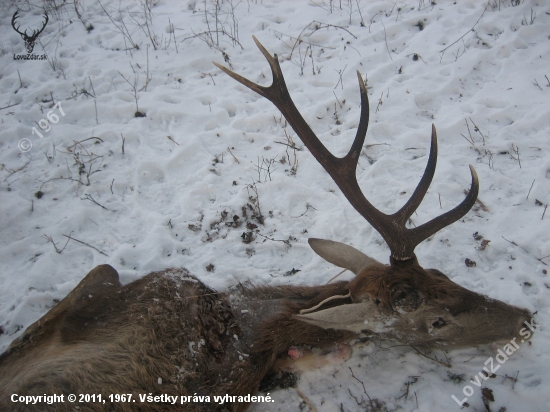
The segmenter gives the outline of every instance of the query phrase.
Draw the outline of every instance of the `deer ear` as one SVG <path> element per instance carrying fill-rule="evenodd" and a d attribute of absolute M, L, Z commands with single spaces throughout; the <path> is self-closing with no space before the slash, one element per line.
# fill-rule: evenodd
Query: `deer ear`
<path fill-rule="evenodd" d="M 346 304 L 302 315 L 294 315 L 293 318 L 297 319 L 316 326 L 326 329 L 347 330 L 358 333 L 364 330 L 375 332 L 381 332 L 380 328 L 384 326 L 379 323 L 379 321 L 373 321 L 376 308 L 368 302 L 363 302 L 352 304 Z"/>
<path fill-rule="evenodd" d="M 375 267 L 383 267 L 383 264 L 368 256 L 351 246 L 342 243 L 329 240 L 314 238 L 309 238 L 308 242 L 313 250 L 320 256 L 328 262 L 351 271 L 357 275 L 368 268 Z"/>

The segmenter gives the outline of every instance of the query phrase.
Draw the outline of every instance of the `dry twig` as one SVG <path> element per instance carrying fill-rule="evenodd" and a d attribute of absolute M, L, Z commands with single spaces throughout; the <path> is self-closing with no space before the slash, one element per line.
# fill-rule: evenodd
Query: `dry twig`
<path fill-rule="evenodd" d="M 450 363 L 446 363 L 437 359 L 433 358 L 430 357 L 426 355 L 413 346 L 411 346 L 413 349 L 421 355 L 431 360 L 449 368 L 452 366 Z"/>
<path fill-rule="evenodd" d="M 348 367 L 350 370 L 353 378 L 362 384 L 365 395 L 367 396 L 370 402 L 372 408 L 374 408 L 374 405 L 372 400 L 366 391 L 366 389 L 364 383 L 355 376 L 351 367 Z"/>
<path fill-rule="evenodd" d="M 101 254 L 108 257 L 108 255 L 104 252 L 85 242 L 79 240 L 71 237 L 70 235 L 62 235 L 64 236 L 71 240 L 77 241 L 77 242 L 89 247 L 97 251 Z"/>
<path fill-rule="evenodd" d="M 442 59 L 445 51 L 461 40 L 468 34 L 472 31 L 474 31 L 474 29 L 481 19 L 485 13 L 487 9 L 486 5 L 483 12 L 474 25 L 465 33 L 455 41 L 448 46 L 438 52 L 441 54 L 440 61 L 440 63 Z"/>

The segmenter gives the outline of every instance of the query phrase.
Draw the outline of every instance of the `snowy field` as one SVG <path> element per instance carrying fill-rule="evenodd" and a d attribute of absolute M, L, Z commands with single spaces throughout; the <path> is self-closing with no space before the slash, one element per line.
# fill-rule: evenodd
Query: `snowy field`
<path fill-rule="evenodd" d="M 432 184 L 412 223 L 419 225 L 459 204 L 470 184 L 469 163 L 475 166 L 480 180 L 479 202 L 464 218 L 434 235 L 415 249 L 421 266 L 437 268 L 463 287 L 535 312 L 540 330 L 508 359 L 482 386 L 491 389 L 495 400 L 484 405 L 481 389 L 469 382 L 495 353 L 489 346 L 426 353 L 440 363 L 422 356 L 412 348 L 381 341 L 354 347 L 352 358 L 343 364 L 302 374 L 297 387 L 319 411 L 458 411 L 465 385 L 474 388 L 465 411 L 550 411 L 550 209 L 550 50 L 550 5 L 543 0 L 373 1 L 175 1 L 83 0 L 75 2 L 3 0 L 0 13 L 0 352 L 71 290 L 96 265 L 108 263 L 119 271 L 123 284 L 163 268 L 184 267 L 208 285 L 220 290 L 249 281 L 257 285 L 322 285 L 340 271 L 312 253 L 306 238 L 321 237 L 347 243 L 386 263 L 390 252 L 382 238 L 350 205 L 308 150 L 292 150 L 289 145 L 304 147 L 274 106 L 218 70 L 211 61 L 231 66 L 237 73 L 267 86 L 271 82 L 269 66 L 251 38 L 255 35 L 271 53 L 277 53 L 293 100 L 326 147 L 339 157 L 347 153 L 356 131 L 360 110 L 356 69 L 369 81 L 370 126 L 356 175 L 366 197 L 384 213 L 392 213 L 407 201 L 425 169 L 432 122 L 438 128 L 439 164 Z M 33 54 L 47 54 L 47 60 L 14 60 L 14 54 L 26 54 L 25 45 L 10 23 L 18 7 L 20 27 L 41 28 L 45 3 L 50 21 L 37 39 Z M 274 392 L 275 404 L 253 406 L 254 411 L 308 409 L 295 388 Z"/>

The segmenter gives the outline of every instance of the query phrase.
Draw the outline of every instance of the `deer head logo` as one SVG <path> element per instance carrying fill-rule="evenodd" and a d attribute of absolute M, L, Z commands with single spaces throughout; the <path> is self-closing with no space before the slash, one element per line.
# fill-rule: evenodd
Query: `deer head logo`
<path fill-rule="evenodd" d="M 25 46 L 28 54 L 32 53 L 34 48 L 35 42 L 38 37 L 42 32 L 46 26 L 49 20 L 48 15 L 44 12 L 44 17 L 45 19 L 41 29 L 37 30 L 33 30 L 32 35 L 28 35 L 26 30 L 23 32 L 19 31 L 19 24 L 16 28 L 16 21 L 18 17 L 18 10 L 13 15 L 11 24 L 15 31 L 20 34 L 25 42 Z"/>

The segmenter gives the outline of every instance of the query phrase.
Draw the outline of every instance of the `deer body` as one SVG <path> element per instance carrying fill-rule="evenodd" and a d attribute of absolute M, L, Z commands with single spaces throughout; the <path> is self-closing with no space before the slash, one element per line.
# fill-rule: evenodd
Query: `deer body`
<path fill-rule="evenodd" d="M 437 153 L 437 136 L 433 125 L 431 147 L 426 171 L 409 201 L 394 215 L 385 215 L 373 207 L 360 191 L 355 175 L 355 170 L 368 126 L 368 99 L 362 77 L 358 75 L 361 90 L 362 112 L 357 134 L 348 155 L 336 159 L 320 142 L 292 103 L 276 55 L 272 56 L 255 40 L 273 70 L 273 84 L 268 87 L 259 86 L 219 65 L 230 76 L 273 102 L 280 110 L 301 139 L 334 180 L 357 211 L 381 233 L 391 249 L 390 265 L 384 265 L 350 246 L 330 240 L 308 239 L 312 249 L 329 262 L 355 273 L 353 280 L 312 287 L 295 286 L 240 288 L 223 294 L 214 291 L 182 269 L 171 269 L 153 273 L 122 287 L 116 270 L 106 264 L 93 269 L 67 297 L 31 326 L 0 357 L 0 411 L 72 411 L 75 405 L 83 411 L 229 410 L 236 412 L 246 410 L 246 402 L 215 403 L 212 397 L 255 395 L 262 380 L 280 370 L 300 370 L 340 361 L 349 356 L 349 344 L 361 338 L 390 339 L 409 345 L 442 348 L 486 344 L 513 338 L 531 317 L 529 311 L 477 294 L 458 285 L 436 269 L 422 269 L 413 251 L 418 243 L 465 215 L 475 202 L 479 187 L 475 169 L 470 166 L 472 181 L 469 194 L 457 207 L 416 228 L 406 228 L 405 223 L 421 202 L 434 175 Z M 87 394 L 132 394 L 136 402 L 139 394 L 210 397 L 210 402 L 162 403 L 66 403 L 27 405 L 11 402 L 12 394 L 25 395 L 62 394 Z"/>
<path fill-rule="evenodd" d="M 137 401 L 138 394 L 145 394 L 177 396 L 181 408 L 180 396 L 210 396 L 210 403 L 190 403 L 179 410 L 244 410 L 247 404 L 219 405 L 213 401 L 214 396 L 255 394 L 262 379 L 271 372 L 294 363 L 286 354 L 292 345 L 327 347 L 351 338 L 354 334 L 344 331 L 325 330 L 293 319 L 294 309 L 314 304 L 336 292 L 341 292 L 345 282 L 319 287 L 293 287 L 242 289 L 229 295 L 215 292 L 190 275 L 184 268 L 152 273 L 126 286 L 121 286 L 116 271 L 106 264 L 93 269 L 70 294 L 45 316 L 27 329 L 0 358 L 0 410 L 53 410 L 58 411 L 74 410 L 69 402 L 50 405 L 19 405 L 10 401 L 11 394 L 29 395 L 85 393 L 102 395 L 132 393 Z M 174 405 L 139 404 L 140 410 L 171 410 Z M 135 410 L 135 405 L 113 404 L 108 410 Z M 105 410 L 105 405 L 89 403 L 88 410 Z"/>

